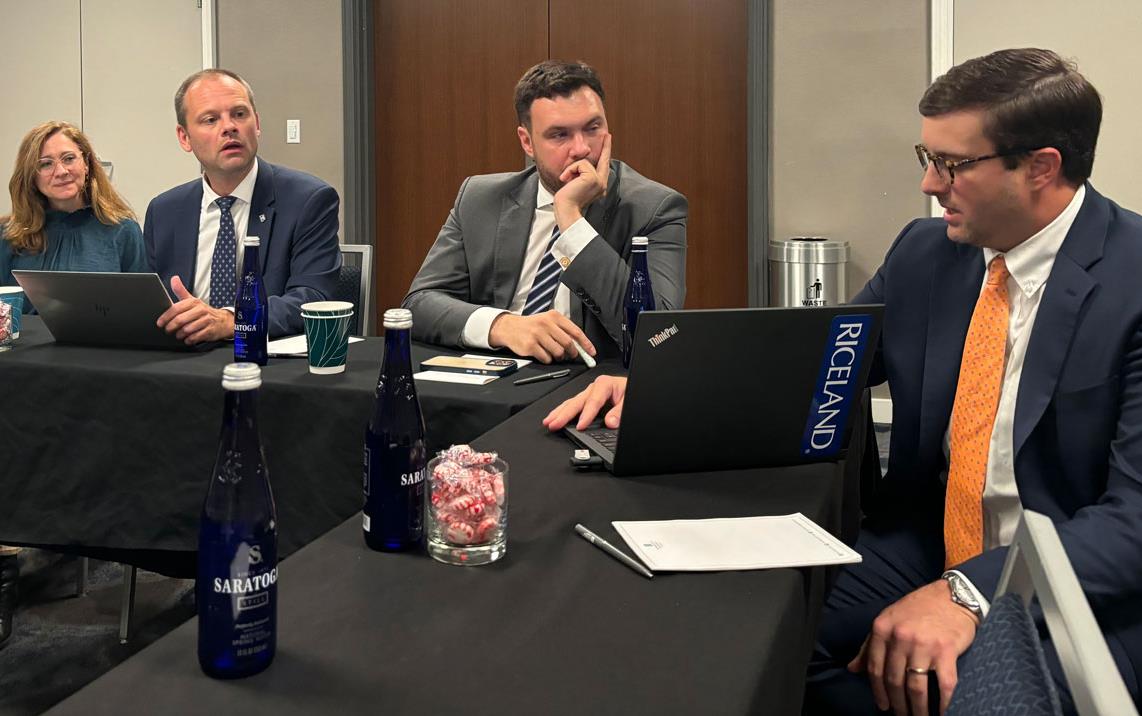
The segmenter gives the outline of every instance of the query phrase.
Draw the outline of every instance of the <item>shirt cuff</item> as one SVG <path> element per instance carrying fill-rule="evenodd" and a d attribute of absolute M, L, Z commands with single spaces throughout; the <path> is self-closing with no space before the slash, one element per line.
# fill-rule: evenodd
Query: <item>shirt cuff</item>
<path fill-rule="evenodd" d="M 598 234 L 585 218 L 581 217 L 563 232 L 560 235 L 553 245 L 550 252 L 565 270 L 576 257 Z"/>
<path fill-rule="evenodd" d="M 972 592 L 981 609 L 981 620 L 987 616 L 990 608 L 990 603 L 976 587 L 972 582 L 965 574 L 958 570 L 947 570 L 947 572 L 954 573 L 960 577 Z"/>
<path fill-rule="evenodd" d="M 469 317 L 465 324 L 461 338 L 464 347 L 491 350 L 489 339 L 491 326 L 495 319 L 507 310 L 484 306 L 476 309 Z"/>

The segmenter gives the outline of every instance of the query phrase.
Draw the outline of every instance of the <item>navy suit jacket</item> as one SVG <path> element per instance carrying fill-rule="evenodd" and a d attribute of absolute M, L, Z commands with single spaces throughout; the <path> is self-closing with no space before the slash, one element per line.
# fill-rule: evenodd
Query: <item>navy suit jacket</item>
<path fill-rule="evenodd" d="M 1017 396 L 1013 440 L 1015 475 L 1022 506 L 1052 517 L 1069 558 L 1128 683 L 1137 694 L 1142 666 L 1142 217 L 1102 197 L 1088 184 L 1085 200 L 1055 259 L 1031 333 Z M 950 418 L 965 335 L 983 282 L 984 262 L 981 249 L 949 241 L 942 219 L 924 219 L 907 226 L 890 249 L 881 267 L 853 303 L 885 303 L 884 324 L 872 380 L 889 382 L 894 407 L 889 468 L 866 512 L 872 520 L 908 518 L 942 534 L 945 460 L 943 442 Z M 1007 552 L 1007 547 L 990 550 L 958 566 L 987 597 L 994 593 Z"/>
<path fill-rule="evenodd" d="M 263 277 L 269 300 L 269 330 L 272 337 L 302 333 L 304 329 L 299 307 L 305 302 L 324 300 L 333 295 L 341 263 L 337 234 L 339 199 L 335 189 L 316 177 L 258 159 L 259 168 L 250 206 L 247 235 L 261 238 L 259 257 Z M 200 214 L 203 190 L 200 178 L 166 191 L 151 201 L 146 212 L 144 238 L 149 264 L 169 289 L 171 276 L 178 275 L 188 290 L 194 293 Z"/>

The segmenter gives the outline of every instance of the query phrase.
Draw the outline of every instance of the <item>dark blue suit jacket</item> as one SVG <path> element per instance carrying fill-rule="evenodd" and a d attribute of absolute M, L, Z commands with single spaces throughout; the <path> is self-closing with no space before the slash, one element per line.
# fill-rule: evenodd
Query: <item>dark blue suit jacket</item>
<path fill-rule="evenodd" d="M 1088 183 L 1086 198 L 1055 260 L 1031 334 L 1017 396 L 1013 441 L 1016 479 L 1022 506 L 1052 517 L 1069 558 L 1133 693 L 1137 693 L 1142 669 L 1142 217 L 1100 196 Z M 872 381 L 889 383 L 894 406 L 889 468 L 866 512 L 875 522 L 905 515 L 942 534 L 944 486 L 939 474 L 946 468 L 942 442 L 950 418 L 965 335 L 983 282 L 984 262 L 981 249 L 949 241 L 942 219 L 913 221 L 897 238 L 880 268 L 853 303 L 885 302 L 884 324 Z M 992 549 L 958 566 L 986 596 L 994 593 L 1008 548 Z"/>
<path fill-rule="evenodd" d="M 300 313 L 301 303 L 326 299 L 333 294 L 341 264 L 337 235 L 339 199 L 333 188 L 316 177 L 258 159 L 259 167 L 250 207 L 247 235 L 261 237 L 260 264 L 269 300 L 269 330 L 272 337 L 302 333 L 304 328 Z M 151 201 L 146 212 L 144 238 L 149 263 L 169 289 L 171 276 L 178 275 L 189 290 L 194 293 L 200 213 L 203 190 L 200 178 L 162 193 Z"/>

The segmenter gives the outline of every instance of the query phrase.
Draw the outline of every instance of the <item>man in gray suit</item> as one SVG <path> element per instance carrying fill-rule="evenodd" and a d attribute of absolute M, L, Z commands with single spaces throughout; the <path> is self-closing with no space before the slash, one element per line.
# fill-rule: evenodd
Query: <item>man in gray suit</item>
<path fill-rule="evenodd" d="M 414 312 L 413 338 L 432 343 L 478 349 L 502 348 L 546 363 L 577 356 L 576 341 L 590 354 L 616 355 L 621 344 L 622 306 L 633 236 L 648 236 L 651 280 L 658 309 L 680 308 L 684 302 L 687 202 L 682 194 L 644 177 L 611 156 L 611 139 L 603 106 L 604 91 L 594 70 L 585 64 L 545 61 L 527 71 L 516 86 L 515 97 L 520 145 L 536 165 L 524 171 L 468 177 L 462 184 L 455 203 L 402 304 Z"/>

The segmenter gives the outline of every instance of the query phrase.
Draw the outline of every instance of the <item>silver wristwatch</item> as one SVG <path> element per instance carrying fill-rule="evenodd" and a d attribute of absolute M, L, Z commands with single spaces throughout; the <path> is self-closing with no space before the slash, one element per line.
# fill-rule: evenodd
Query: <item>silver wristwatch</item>
<path fill-rule="evenodd" d="M 983 617 L 983 610 L 972 589 L 965 578 L 959 572 L 949 571 L 942 574 L 942 578 L 948 582 L 951 590 L 951 598 L 953 602 L 969 610 L 982 621 Z"/>

